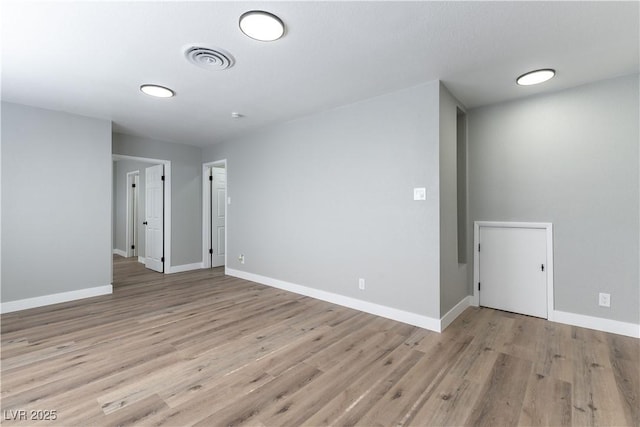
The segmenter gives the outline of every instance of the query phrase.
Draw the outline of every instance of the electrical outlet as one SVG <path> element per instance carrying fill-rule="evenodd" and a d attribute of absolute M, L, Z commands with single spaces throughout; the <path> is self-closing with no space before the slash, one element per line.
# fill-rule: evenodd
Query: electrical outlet
<path fill-rule="evenodd" d="M 610 307 L 610 298 L 611 298 L 609 293 L 599 293 L 599 306 L 606 307 Z"/>
<path fill-rule="evenodd" d="M 238 259 L 242 265 L 243 264 L 245 263 L 245 258 L 244 254 L 240 254 L 238 258 Z"/>
<path fill-rule="evenodd" d="M 363 278 L 359 278 L 359 289 L 361 290 L 365 290 L 365 279 Z"/>

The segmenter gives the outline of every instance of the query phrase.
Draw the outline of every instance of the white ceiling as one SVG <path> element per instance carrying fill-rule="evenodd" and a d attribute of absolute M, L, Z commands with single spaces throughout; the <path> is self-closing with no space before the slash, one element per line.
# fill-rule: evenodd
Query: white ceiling
<path fill-rule="evenodd" d="M 639 72 L 639 2 L 168 2 L 35 2 L 2 0 L 2 100 L 113 120 L 115 131 L 164 140 L 205 146 L 270 123 L 283 121 L 429 81 L 441 79 L 459 100 L 469 108 L 549 91 L 554 91 L 596 80 Z M 288 27 L 284 39 L 270 43 L 258 42 L 243 35 L 238 28 L 238 16 L 251 9 L 263 9 L 279 15 Z M 234 67 L 225 71 L 204 70 L 187 62 L 182 52 L 192 45 L 223 48 L 237 59 Z M 529 70 L 548 67 L 557 68 L 557 78 L 537 87 L 516 87 L 514 78 Z M 171 99 L 156 99 L 143 95 L 138 89 L 142 83 L 155 83 L 173 88 L 178 95 Z M 231 111 L 239 111 L 246 117 L 232 120 Z"/>

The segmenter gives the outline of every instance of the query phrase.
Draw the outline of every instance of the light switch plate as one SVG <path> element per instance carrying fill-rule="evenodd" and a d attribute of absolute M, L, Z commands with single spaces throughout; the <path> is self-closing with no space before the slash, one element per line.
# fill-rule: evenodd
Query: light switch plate
<path fill-rule="evenodd" d="M 414 200 L 426 200 L 426 188 L 414 188 Z"/>

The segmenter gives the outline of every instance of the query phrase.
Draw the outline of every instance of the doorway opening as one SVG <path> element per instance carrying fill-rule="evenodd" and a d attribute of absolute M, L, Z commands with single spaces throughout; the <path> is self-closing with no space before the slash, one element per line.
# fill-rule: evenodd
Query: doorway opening
<path fill-rule="evenodd" d="M 125 257 L 134 257 L 147 268 L 162 273 L 169 273 L 171 256 L 171 162 L 167 160 L 121 155 L 113 155 L 114 169 L 113 184 L 113 253 Z"/>
<path fill-rule="evenodd" d="M 226 159 L 203 164 L 202 182 L 203 194 L 203 233 L 202 240 L 203 268 L 210 268 L 226 266 L 227 226 L 227 205 L 230 203 L 227 195 L 227 177 L 228 171 Z"/>

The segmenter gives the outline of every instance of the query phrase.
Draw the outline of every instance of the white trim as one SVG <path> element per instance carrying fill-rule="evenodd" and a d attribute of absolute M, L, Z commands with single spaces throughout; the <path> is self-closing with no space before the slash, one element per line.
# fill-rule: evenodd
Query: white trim
<path fill-rule="evenodd" d="M 210 192 L 208 191 L 209 185 L 207 173 L 211 166 L 211 162 L 207 163 L 203 163 L 202 168 L 202 260 L 203 268 L 211 268 L 211 259 L 208 252 L 209 246 L 210 224 L 209 212 L 208 208 L 210 204 Z"/>
<path fill-rule="evenodd" d="M 553 250 L 553 227 L 552 223 L 529 222 L 512 222 L 490 221 L 474 221 L 474 244 L 473 249 L 474 255 L 473 288 L 472 305 L 479 306 L 479 293 L 477 287 L 480 275 L 479 268 L 479 254 L 478 247 L 480 227 L 528 228 L 542 229 L 546 229 L 547 259 L 546 263 L 547 269 L 547 320 L 555 320 L 554 299 L 554 283 L 553 279 L 554 275 Z"/>
<path fill-rule="evenodd" d="M 188 264 L 187 264 L 169 267 L 165 269 L 165 273 L 169 274 L 190 271 L 204 268 L 203 267 L 203 262 Z"/>
<path fill-rule="evenodd" d="M 478 249 L 479 231 L 479 225 L 477 221 L 474 221 L 474 228 L 473 251 L 473 276 L 472 289 L 473 289 L 471 302 L 473 306 L 478 307 L 479 305 L 479 295 L 478 291 L 477 286 L 479 279 L 479 253 Z"/>
<path fill-rule="evenodd" d="M 145 264 L 145 257 L 138 256 L 137 259 L 139 263 Z"/>
<path fill-rule="evenodd" d="M 135 212 L 136 219 L 138 218 L 137 213 L 137 206 L 132 207 L 130 202 L 132 194 L 139 190 L 139 170 L 126 173 L 126 184 L 125 192 L 126 196 L 125 211 L 126 212 L 125 219 L 125 233 L 126 255 L 127 258 L 135 255 L 137 249 L 131 249 L 132 234 L 137 232 L 135 224 L 132 224 L 131 218 Z M 135 190 L 131 185 L 136 184 Z M 136 196 L 136 204 L 138 203 L 138 199 Z M 129 212 L 132 208 L 134 212 Z M 137 245 L 139 248 L 139 241 Z M 135 238 L 133 240 L 137 241 Z"/>
<path fill-rule="evenodd" d="M 566 324 L 590 329 L 632 337 L 636 338 L 640 338 L 640 324 L 636 324 L 608 319 L 560 311 L 554 311 L 554 322 Z"/>
<path fill-rule="evenodd" d="M 280 289 L 354 309 L 401 322 L 438 332 L 441 332 L 441 323 L 440 319 L 433 318 L 422 315 L 369 302 L 337 294 L 279 280 L 251 273 L 233 269 L 225 268 L 225 274 L 231 276 L 255 282 Z"/>
<path fill-rule="evenodd" d="M 0 313 L 6 313 L 44 306 L 71 301 L 98 296 L 112 294 L 113 288 L 111 284 L 102 286 L 53 294 L 30 298 L 6 302 L 0 305 Z"/>
<path fill-rule="evenodd" d="M 440 326 L 442 332 L 459 316 L 469 307 L 472 305 L 472 296 L 466 296 L 443 316 L 440 321 Z"/>
<path fill-rule="evenodd" d="M 209 184 L 209 179 L 207 173 L 210 167 L 223 165 L 226 173 L 225 200 L 225 257 L 224 262 L 227 266 L 227 255 L 228 229 L 227 225 L 229 212 L 228 205 L 228 197 L 229 177 L 227 159 L 224 159 L 215 161 L 203 163 L 202 168 L 202 268 L 211 268 L 211 257 L 209 257 L 209 246 L 210 226 L 211 222 L 209 209 L 211 195 L 208 190 Z"/>
<path fill-rule="evenodd" d="M 165 179 L 164 190 L 164 260 L 164 271 L 170 270 L 171 262 L 171 208 L 171 161 L 167 160 L 140 157 L 116 154 L 112 154 L 112 160 L 130 160 L 153 164 L 164 164 L 164 170 Z"/>
<path fill-rule="evenodd" d="M 112 253 L 120 256 L 126 258 L 127 256 L 126 251 L 119 249 L 113 249 Z"/>
<path fill-rule="evenodd" d="M 164 192 L 164 230 L 163 234 L 164 242 L 164 271 L 171 268 L 171 223 L 172 225 L 171 216 L 171 165 L 171 161 L 164 164 L 165 187 Z"/>

